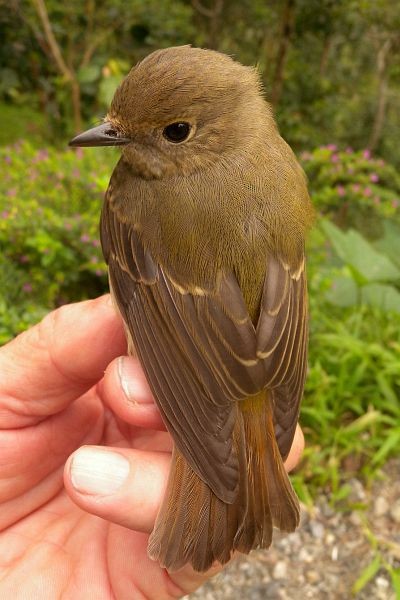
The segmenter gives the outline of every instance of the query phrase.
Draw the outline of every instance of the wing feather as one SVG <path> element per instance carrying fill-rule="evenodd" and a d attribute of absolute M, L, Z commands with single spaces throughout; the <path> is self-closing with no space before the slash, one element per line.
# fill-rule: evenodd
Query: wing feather
<path fill-rule="evenodd" d="M 141 239 L 139 229 L 120 220 L 110 202 L 106 202 L 102 213 L 101 228 L 102 247 L 109 266 L 111 287 L 165 422 L 178 448 L 195 471 L 223 502 L 233 503 L 237 494 L 239 479 L 239 464 L 232 433 L 241 401 L 267 387 L 273 408 L 277 440 L 282 457 L 287 455 L 293 438 L 305 379 L 307 347 L 307 313 L 305 272 L 291 269 L 273 256 L 266 257 L 266 274 L 259 318 L 256 329 L 251 320 L 236 278 L 232 272 L 221 273 L 214 290 L 201 290 L 195 281 L 184 287 L 173 280 L 165 266 L 156 263 Z"/>

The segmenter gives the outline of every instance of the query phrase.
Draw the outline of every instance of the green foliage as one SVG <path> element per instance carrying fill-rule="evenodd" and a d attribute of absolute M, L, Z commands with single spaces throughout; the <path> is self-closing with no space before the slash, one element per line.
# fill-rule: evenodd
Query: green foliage
<path fill-rule="evenodd" d="M 0 129 L 0 146 L 9 145 L 29 135 L 30 142 L 39 145 L 44 143 L 46 138 L 45 129 L 45 120 L 42 114 L 38 111 L 26 105 L 21 106 L 3 103 L 0 103 L 0 112 L 2 125 Z"/>
<path fill-rule="evenodd" d="M 0 281 L 0 313 L 4 316 L 1 320 L 0 341 L 4 341 L 37 319 L 44 311 L 65 302 L 76 300 L 99 294 L 107 289 L 106 267 L 99 247 L 98 232 L 99 212 L 115 154 L 92 151 L 70 150 L 59 152 L 52 149 L 36 150 L 28 142 L 0 150 L 1 177 L 0 182 L 0 254 L 1 258 Z"/>
<path fill-rule="evenodd" d="M 318 211 L 334 220 L 336 224 L 345 229 L 352 227 L 373 240 L 383 235 L 383 220 L 390 217 L 400 223 L 400 174 L 396 168 L 381 159 L 373 158 L 368 150 L 354 152 L 351 148 L 341 151 L 333 144 L 324 147 L 320 147 L 312 152 L 304 152 L 301 156 L 303 166 L 309 179 L 311 196 Z"/>
<path fill-rule="evenodd" d="M 400 262 L 400 228 L 395 214 L 389 221 L 379 205 L 375 217 L 381 221 L 382 236 L 369 241 L 354 229 L 341 230 L 325 217 L 319 220 L 308 241 L 308 273 L 310 297 L 310 346 L 309 369 L 301 416 L 307 442 L 302 471 L 295 478 L 295 485 L 300 497 L 308 504 L 320 488 L 331 491 L 333 503 L 345 503 L 349 489 L 345 484 L 346 478 L 360 473 L 367 478 L 373 477 L 390 456 L 398 454 L 400 446 Z M 324 179 L 317 176 L 313 182 L 314 194 L 320 200 L 320 208 L 333 217 L 335 213 L 333 207 L 322 204 L 328 187 Z"/>
<path fill-rule="evenodd" d="M 268 98 L 274 99 L 277 88 L 282 89 L 274 109 L 284 137 L 298 150 L 326 144 L 333 139 L 344 147 L 349 144 L 356 148 L 372 147 L 383 157 L 396 165 L 400 164 L 398 145 L 398 116 L 400 108 L 399 36 L 400 4 L 389 0 L 337 0 L 296 0 L 289 16 L 286 2 L 251 0 L 233 0 L 222 2 L 175 0 L 137 0 L 127 3 L 120 0 L 96 3 L 92 0 L 60 2 L 46 0 L 45 5 L 60 53 L 80 87 L 81 105 L 76 109 L 87 122 L 103 116 L 116 85 L 131 66 L 154 49 L 171 45 L 188 44 L 210 47 L 228 53 L 246 64 L 258 65 Z M 54 139 L 65 138 L 72 132 L 72 104 L 70 80 L 56 63 L 41 22 L 32 2 L 17 0 L 8 4 L 0 1 L 0 97 L 6 102 L 41 110 L 46 120 L 45 133 L 48 129 Z M 118 64 L 117 72 L 113 72 L 112 64 Z"/>
<path fill-rule="evenodd" d="M 400 440 L 400 316 L 361 306 L 357 310 L 328 308 L 317 296 L 311 295 L 311 322 L 309 371 L 301 416 L 301 420 L 307 440 L 304 463 L 301 475 L 302 485 L 301 495 L 305 498 L 304 485 L 311 485 L 311 496 L 315 489 L 328 488 L 332 491 L 334 500 L 341 500 L 343 492 L 343 479 L 356 473 L 363 473 L 366 477 L 372 476 L 391 454 L 397 453 Z"/>
<path fill-rule="evenodd" d="M 394 250 L 400 245 L 400 227 L 390 222 L 385 222 L 385 228 L 388 234 L 382 238 L 379 251 L 359 233 L 351 229 L 344 233 L 331 222 L 324 220 L 321 225 L 337 255 L 344 263 L 337 276 L 331 277 L 330 288 L 325 295 L 329 301 L 338 306 L 354 306 L 365 304 L 388 311 L 394 311 L 400 314 L 400 268 L 395 264 L 399 262 L 399 254 L 394 258 Z M 393 237 L 393 231 L 397 231 L 398 237 Z"/>

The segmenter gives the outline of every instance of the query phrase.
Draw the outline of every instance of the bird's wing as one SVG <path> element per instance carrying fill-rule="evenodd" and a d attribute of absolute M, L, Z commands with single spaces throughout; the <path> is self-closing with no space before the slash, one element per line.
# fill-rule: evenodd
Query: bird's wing
<path fill-rule="evenodd" d="M 285 442 L 292 431 L 292 422 L 297 415 L 303 380 L 303 370 L 295 358 L 296 346 L 305 352 L 305 327 L 301 322 L 305 310 L 299 306 L 302 284 L 293 277 L 277 273 L 269 267 L 264 289 L 263 306 L 256 334 L 235 276 L 231 273 L 222 275 L 213 293 L 198 289 L 192 294 L 175 283 L 162 267 L 154 262 L 149 252 L 145 250 L 135 229 L 120 220 L 107 202 L 103 210 L 101 225 L 102 246 L 109 266 L 111 288 L 126 323 L 152 390 L 175 444 L 192 467 L 222 501 L 232 503 L 237 493 L 239 474 L 238 460 L 232 438 L 238 401 L 254 394 L 267 385 L 272 389 L 277 431 Z M 283 298 L 279 307 L 275 304 L 283 284 Z M 285 391 L 294 396 L 289 399 L 284 396 Z M 292 350 L 289 357 L 286 350 Z"/>
<path fill-rule="evenodd" d="M 292 443 L 297 422 L 307 369 L 308 335 L 308 308 L 307 285 L 304 256 L 299 259 L 297 267 L 291 268 L 280 260 L 271 256 L 268 262 L 260 313 L 257 326 L 257 356 L 262 361 L 266 371 L 265 385 L 271 392 L 276 437 L 281 455 L 285 459 L 289 452 Z"/>

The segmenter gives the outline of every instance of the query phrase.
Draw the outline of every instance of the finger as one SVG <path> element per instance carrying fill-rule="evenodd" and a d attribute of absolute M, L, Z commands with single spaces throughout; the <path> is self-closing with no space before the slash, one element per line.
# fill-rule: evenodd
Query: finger
<path fill-rule="evenodd" d="M 85 510 L 113 522 L 138 531 L 149 533 L 153 528 L 159 507 L 163 498 L 172 454 L 163 452 L 153 452 L 120 448 L 114 449 L 98 446 L 84 446 L 75 452 L 67 462 L 64 474 L 65 487 L 72 500 Z"/>
<path fill-rule="evenodd" d="M 305 444 L 304 436 L 299 424 L 297 424 L 294 437 L 290 451 L 288 456 L 285 462 L 285 469 L 289 472 L 293 470 L 299 463 L 304 450 Z"/>
<path fill-rule="evenodd" d="M 63 412 L 52 416 L 34 426 L 4 431 L 1 433 L 0 488 L 0 531 L 33 512 L 52 498 L 63 489 L 63 471 L 66 459 L 75 449 L 83 444 L 97 444 L 103 432 L 104 420 L 104 411 L 93 389 L 70 405 Z"/>
<path fill-rule="evenodd" d="M 19 336 L 0 350 L 0 371 L 2 375 L 0 387 L 0 428 L 20 427 L 33 424 L 45 416 L 58 412 L 86 391 L 102 377 L 104 370 L 111 360 L 126 351 L 126 344 L 121 319 L 116 313 L 108 295 L 97 299 L 64 306 L 46 316 L 40 323 Z"/>
<path fill-rule="evenodd" d="M 128 534 L 129 529 L 147 534 L 152 531 L 159 508 L 164 496 L 171 458 L 169 453 L 122 449 L 115 450 L 102 447 L 87 446 L 81 448 L 72 455 L 65 466 L 64 481 L 66 489 L 73 501 L 85 510 L 127 528 L 125 534 L 119 530 L 111 530 L 121 541 L 121 535 L 125 535 L 125 552 L 110 558 L 122 567 L 121 560 L 129 563 L 121 571 L 135 573 L 136 566 L 139 573 L 147 572 L 152 574 L 152 580 L 157 581 L 162 572 L 164 575 L 164 584 L 172 597 L 178 597 L 193 591 L 222 568 L 218 564 L 205 573 L 198 573 L 189 565 L 172 574 L 159 569 L 157 564 L 149 559 L 146 552 L 148 536 L 138 534 L 133 537 Z M 285 467 L 292 468 L 297 464 L 304 446 L 304 438 L 300 428 L 298 427 Z M 137 560 L 132 568 L 131 556 L 136 556 Z"/>
<path fill-rule="evenodd" d="M 108 405 L 117 416 L 127 423 L 139 427 L 164 431 L 165 427 L 138 359 L 126 356 L 121 356 L 113 361 L 107 368 L 104 377 L 99 386 L 99 392 L 104 403 Z"/>
<path fill-rule="evenodd" d="M 164 494 L 171 458 L 170 452 L 153 452 L 120 448 L 114 449 L 98 446 L 86 446 L 79 449 L 71 456 L 66 465 L 64 480 L 67 491 L 73 500 L 82 508 L 87 511 L 134 530 L 149 533 L 152 529 Z M 304 443 L 303 433 L 298 427 L 292 448 L 285 465 L 286 469 L 293 468 L 299 459 Z"/>

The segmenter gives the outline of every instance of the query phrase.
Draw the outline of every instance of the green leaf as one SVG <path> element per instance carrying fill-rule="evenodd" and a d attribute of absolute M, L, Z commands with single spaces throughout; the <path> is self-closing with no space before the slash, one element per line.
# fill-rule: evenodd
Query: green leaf
<path fill-rule="evenodd" d="M 372 283 L 361 287 L 361 302 L 380 309 L 383 310 L 394 311 L 400 313 L 400 293 L 394 286 L 376 283 Z"/>
<path fill-rule="evenodd" d="M 353 306 L 358 303 L 358 289 L 356 283 L 351 277 L 340 276 L 333 279 L 331 284 L 331 288 L 326 292 L 325 296 L 328 301 L 337 306 L 344 307 Z"/>
<path fill-rule="evenodd" d="M 381 558 L 378 554 L 362 571 L 355 583 L 353 584 L 352 589 L 353 594 L 359 593 L 377 573 L 381 566 Z"/>
<path fill-rule="evenodd" d="M 397 447 L 400 447 L 400 429 L 394 429 L 391 433 L 386 439 L 384 443 L 380 447 L 379 449 L 373 457 L 371 461 L 373 465 L 377 465 L 380 463 L 390 454 L 391 450 Z"/>
<path fill-rule="evenodd" d="M 371 410 L 356 419 L 351 423 L 345 427 L 341 428 L 341 433 L 349 433 L 356 434 L 361 432 L 369 427 L 373 424 L 380 421 L 382 416 L 380 411 Z"/>
<path fill-rule="evenodd" d="M 347 264 L 354 268 L 366 282 L 379 281 L 395 281 L 400 279 L 400 271 L 386 255 L 380 253 L 366 240 L 357 232 L 351 229 L 346 232 L 342 231 L 331 222 L 324 220 L 321 225 L 332 244 L 338 256 Z"/>
<path fill-rule="evenodd" d="M 400 598 L 400 569 L 396 569 L 390 568 L 389 573 L 390 573 L 392 585 L 394 590 L 396 594 L 396 598 Z"/>
<path fill-rule="evenodd" d="M 80 68 L 78 72 L 78 79 L 82 84 L 92 83 L 96 81 L 99 77 L 101 73 L 101 68 L 97 65 L 88 65 L 88 66 Z"/>
<path fill-rule="evenodd" d="M 114 95 L 116 89 L 123 77 L 122 76 L 110 76 L 101 80 L 99 88 L 99 101 L 104 105 L 108 107 L 109 106 Z"/>
<path fill-rule="evenodd" d="M 395 264 L 400 268 L 400 226 L 392 221 L 386 220 L 384 222 L 384 233 L 383 237 L 378 240 L 374 243 L 374 247 L 380 252 L 388 256 L 393 262 Z"/>

